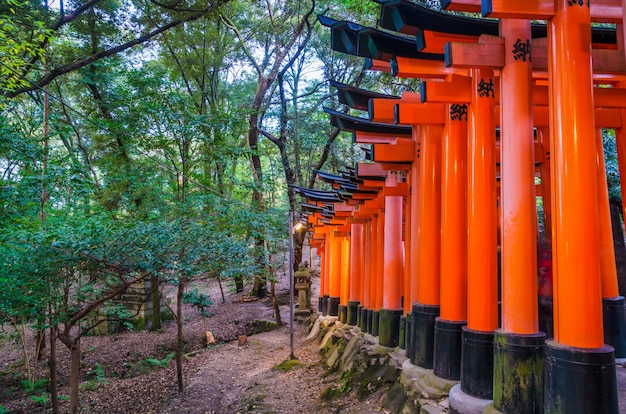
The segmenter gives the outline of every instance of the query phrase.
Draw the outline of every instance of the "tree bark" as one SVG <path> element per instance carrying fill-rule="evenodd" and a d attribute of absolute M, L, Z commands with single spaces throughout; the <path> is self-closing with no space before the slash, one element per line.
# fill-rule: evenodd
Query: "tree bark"
<path fill-rule="evenodd" d="M 161 315 L 160 310 L 161 306 L 159 290 L 159 279 L 155 275 L 151 275 L 150 279 L 151 285 L 151 301 L 152 305 L 151 326 L 151 330 L 155 331 L 161 328 Z"/>
<path fill-rule="evenodd" d="M 50 390 L 52 409 L 54 414 L 59 414 L 58 386 L 56 354 L 56 326 L 52 323 L 49 332 L 50 351 L 49 355 L 49 359 L 48 363 L 50 375 Z M 49 319 L 52 320 L 52 315 Z"/>
<path fill-rule="evenodd" d="M 276 297 L 275 290 L 275 281 L 273 278 L 270 283 L 270 290 L 272 305 L 274 311 L 276 324 L 280 327 L 282 324 L 282 319 L 280 313 L 280 311 Z"/>
<path fill-rule="evenodd" d="M 80 338 L 71 342 L 69 349 L 70 351 L 70 413 L 74 414 L 78 413 L 79 403 L 79 386 L 81 379 L 81 371 Z"/>
<path fill-rule="evenodd" d="M 179 280 L 177 295 L 177 313 L 176 317 L 177 327 L 177 336 L 176 359 L 177 372 L 178 390 L 181 394 L 184 390 L 183 371 L 182 361 L 183 357 L 183 317 L 182 304 L 185 285 L 185 280 L 183 276 Z"/>

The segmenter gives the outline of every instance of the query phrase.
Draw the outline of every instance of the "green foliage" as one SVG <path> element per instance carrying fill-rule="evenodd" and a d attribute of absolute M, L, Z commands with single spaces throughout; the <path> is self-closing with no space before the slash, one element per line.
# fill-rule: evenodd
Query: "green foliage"
<path fill-rule="evenodd" d="M 190 304 L 198 310 L 203 318 L 211 316 L 205 311 L 214 303 L 210 299 L 210 295 L 200 293 L 196 290 L 192 290 L 183 293 L 183 303 Z"/>
<path fill-rule="evenodd" d="M 25 395 L 33 395 L 40 394 L 46 391 L 46 387 L 48 383 L 48 379 L 43 378 L 33 381 L 26 379 L 20 381 L 23 390 Z"/>
<path fill-rule="evenodd" d="M 609 195 L 610 198 L 621 201 L 621 188 L 617 153 L 615 131 L 606 129 L 602 131 L 602 138 L 604 150 L 605 166 Z"/>
<path fill-rule="evenodd" d="M 149 366 L 160 367 L 158 368 L 163 368 L 167 367 L 167 366 L 171 360 L 175 355 L 175 353 L 169 353 L 165 358 L 161 360 L 154 358 L 146 358 L 145 361 Z"/>
<path fill-rule="evenodd" d="M 33 8 L 27 0 L 5 0 L 4 4 L 0 6 L 0 91 L 11 91 L 28 84 L 26 80 L 21 77 L 30 60 L 34 58 L 45 59 L 45 44 L 51 40 L 54 34 L 52 30 L 46 28 L 41 11 Z"/>
<path fill-rule="evenodd" d="M 278 371 L 285 372 L 295 368 L 302 367 L 303 365 L 301 362 L 295 359 L 287 359 L 272 368 L 273 370 Z"/>
<path fill-rule="evenodd" d="M 34 395 L 30 396 L 30 399 L 34 402 L 39 405 L 43 405 L 47 404 L 48 400 L 48 398 L 47 394 L 41 394 L 39 395 Z"/>

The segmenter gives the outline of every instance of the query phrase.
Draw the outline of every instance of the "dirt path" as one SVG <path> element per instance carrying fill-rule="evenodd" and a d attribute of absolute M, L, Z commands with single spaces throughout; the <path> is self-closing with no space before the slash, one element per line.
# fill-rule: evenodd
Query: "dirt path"
<path fill-rule="evenodd" d="M 336 400 L 329 402 L 322 400 L 321 395 L 326 388 L 338 381 L 337 375 L 326 373 L 320 363 L 317 342 L 305 342 L 308 328 L 304 325 L 295 324 L 294 347 L 299 364 L 290 370 L 284 371 L 272 369 L 290 357 L 289 326 L 284 326 L 275 331 L 249 336 L 247 345 L 241 346 L 235 341 L 223 345 L 219 348 L 195 357 L 188 366 L 189 379 L 186 391 L 169 402 L 161 414 L 187 413 L 191 414 L 224 413 L 329 413 L 333 412 L 350 413 L 358 413 L 379 412 L 375 401 L 359 401 L 350 393 Z"/>

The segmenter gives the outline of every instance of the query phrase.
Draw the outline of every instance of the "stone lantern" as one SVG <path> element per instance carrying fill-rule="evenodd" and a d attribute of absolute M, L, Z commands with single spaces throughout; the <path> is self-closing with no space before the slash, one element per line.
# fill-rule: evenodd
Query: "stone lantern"
<path fill-rule="evenodd" d="M 311 316 L 311 287 L 312 281 L 311 274 L 311 270 L 308 266 L 308 262 L 304 262 L 299 265 L 298 270 L 294 274 L 294 287 L 297 293 L 298 299 L 298 308 L 295 312 L 295 316 L 300 319 L 305 319 Z"/>

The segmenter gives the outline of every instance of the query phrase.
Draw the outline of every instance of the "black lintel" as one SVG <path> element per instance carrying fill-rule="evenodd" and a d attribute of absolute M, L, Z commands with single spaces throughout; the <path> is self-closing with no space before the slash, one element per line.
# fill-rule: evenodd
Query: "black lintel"
<path fill-rule="evenodd" d="M 419 52 L 416 39 L 396 35 L 376 29 L 365 27 L 358 31 L 357 52 L 358 56 L 377 60 L 390 61 L 397 56 L 416 59 L 442 61 L 444 58 L 444 54 L 428 53 Z"/>
<path fill-rule="evenodd" d="M 443 33 L 473 36 L 479 36 L 483 34 L 499 36 L 499 21 L 495 19 L 474 18 L 433 10 L 408 0 L 389 0 L 380 2 L 381 8 L 379 22 L 382 28 L 410 35 L 417 35 L 419 30 L 426 30 Z M 617 37 L 615 29 L 608 27 L 592 27 L 592 43 L 617 44 Z M 531 38 L 547 38 L 547 25 L 540 23 L 532 23 L 531 28 Z"/>
<path fill-rule="evenodd" d="M 350 181 L 342 176 L 325 172 L 318 170 L 314 170 L 314 173 L 318 175 L 323 181 L 330 183 L 349 183 Z"/>
<path fill-rule="evenodd" d="M 355 132 L 359 131 L 363 132 L 378 133 L 388 135 L 395 135 L 399 137 L 411 137 L 413 127 L 390 124 L 373 122 L 366 119 L 352 116 L 324 107 L 324 111 L 330 115 L 331 119 L 331 124 L 338 127 L 341 131 Z"/>
<path fill-rule="evenodd" d="M 373 98 L 396 99 L 400 99 L 400 97 L 392 95 L 388 95 L 370 91 L 353 86 L 345 84 L 332 80 L 331 79 L 330 85 L 336 88 L 338 91 L 339 102 L 357 110 L 367 111 L 368 109 L 369 100 Z"/>
<path fill-rule="evenodd" d="M 343 53 L 355 55 L 356 53 L 358 32 L 363 26 L 356 23 L 345 21 L 339 21 L 323 15 L 318 15 L 318 19 L 321 24 L 331 29 L 331 49 Z"/>
<path fill-rule="evenodd" d="M 301 203 L 302 208 L 304 211 L 313 212 L 321 212 L 323 209 L 324 208 L 315 204 L 307 203 L 302 202 L 304 203 Z"/>

